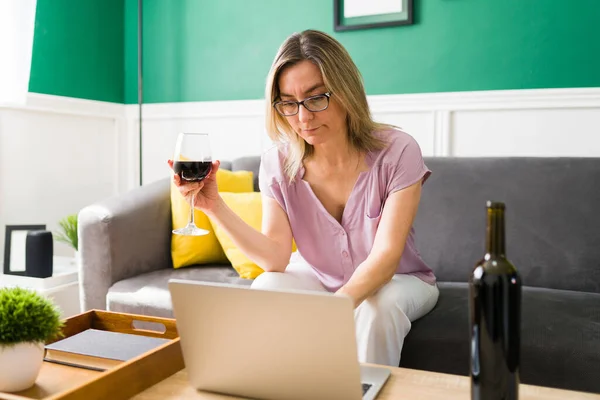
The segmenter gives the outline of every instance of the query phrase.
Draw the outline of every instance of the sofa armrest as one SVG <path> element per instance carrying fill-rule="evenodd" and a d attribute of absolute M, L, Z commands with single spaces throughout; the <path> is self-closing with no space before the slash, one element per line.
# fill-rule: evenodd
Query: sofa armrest
<path fill-rule="evenodd" d="M 85 207 L 78 213 L 78 227 L 80 262 L 80 294 L 82 311 L 93 309 L 106 309 L 106 298 L 109 288 L 118 281 L 141 274 L 172 266 L 170 249 L 171 231 L 170 179 L 164 179 L 135 189 L 128 192 Z"/>

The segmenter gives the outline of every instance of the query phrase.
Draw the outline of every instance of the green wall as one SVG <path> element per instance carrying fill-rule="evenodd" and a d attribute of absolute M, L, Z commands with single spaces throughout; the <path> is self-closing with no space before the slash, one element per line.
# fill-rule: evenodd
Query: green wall
<path fill-rule="evenodd" d="M 138 0 L 124 0 L 124 11 L 125 15 L 124 26 L 124 86 L 124 103 L 129 104 L 138 104 L 138 93 L 137 89 L 138 81 Z"/>
<path fill-rule="evenodd" d="M 33 50 L 29 91 L 40 93 L 120 103 L 124 103 L 124 13 L 123 0 L 37 0 Z"/>
<path fill-rule="evenodd" d="M 600 0 L 546 0 L 414 0 L 416 25 L 333 33 L 333 2 L 329 0 L 307 0 L 282 3 L 276 0 L 144 0 L 144 103 L 246 99 L 262 99 L 266 74 L 279 45 L 292 32 L 313 28 L 331 33 L 345 45 L 363 74 L 368 94 L 386 94 L 478 90 L 576 87 L 600 87 Z M 114 102 L 137 103 L 137 0 L 38 0 L 30 91 Z"/>
<path fill-rule="evenodd" d="M 600 86 L 600 0 L 553 0 L 414 0 L 416 25 L 334 33 L 346 47 L 362 72 L 368 94 L 383 94 L 508 89 L 580 87 Z M 144 0 L 144 103 L 262 98 L 267 71 L 280 43 L 292 32 L 312 27 L 333 34 L 333 2 L 329 0 L 307 0 L 282 3 L 276 0 L 249 1 L 245 0 Z M 128 85 L 126 98 L 129 103 L 136 87 Z"/>

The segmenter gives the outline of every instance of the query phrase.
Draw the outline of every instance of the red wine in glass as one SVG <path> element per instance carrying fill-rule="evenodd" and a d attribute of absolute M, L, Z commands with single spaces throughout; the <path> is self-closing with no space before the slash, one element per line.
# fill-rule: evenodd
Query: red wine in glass
<path fill-rule="evenodd" d="M 212 162 L 208 161 L 175 161 L 173 167 L 174 172 L 179 176 L 182 180 L 190 182 L 199 182 L 203 180 L 210 172 L 212 168 Z"/>
<path fill-rule="evenodd" d="M 173 161 L 173 170 L 181 179 L 182 184 L 202 181 L 209 175 L 212 169 L 212 158 L 208 134 L 204 133 L 180 133 L 177 139 Z M 179 227 L 173 230 L 173 234 L 196 236 L 206 235 L 210 232 L 195 225 L 194 214 L 195 195 L 190 196 L 190 216 L 188 224 L 184 227 Z"/>

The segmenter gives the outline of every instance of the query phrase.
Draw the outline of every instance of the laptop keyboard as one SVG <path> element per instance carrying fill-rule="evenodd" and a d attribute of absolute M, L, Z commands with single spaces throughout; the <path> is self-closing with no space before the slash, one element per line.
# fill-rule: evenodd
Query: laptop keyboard
<path fill-rule="evenodd" d="M 362 383 L 362 387 L 363 395 L 366 394 L 366 393 L 372 385 L 370 384 Z"/>

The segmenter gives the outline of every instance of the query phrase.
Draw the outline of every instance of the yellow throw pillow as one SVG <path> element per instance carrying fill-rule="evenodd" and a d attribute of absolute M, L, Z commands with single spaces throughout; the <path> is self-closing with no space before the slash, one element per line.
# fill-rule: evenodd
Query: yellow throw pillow
<path fill-rule="evenodd" d="M 196 225 L 211 232 L 207 235 L 201 236 L 185 236 L 172 234 L 171 247 L 171 253 L 174 268 L 178 268 L 197 264 L 218 263 L 227 263 L 228 260 L 216 236 L 209 219 L 202 211 L 195 210 L 194 216 Z M 230 192 L 253 192 L 253 173 L 249 171 L 232 171 L 220 169 L 217 172 L 217 183 L 219 191 Z M 171 182 L 171 193 L 172 225 L 173 229 L 184 227 L 189 220 L 190 208 L 188 201 L 182 196 L 175 185 Z"/>
<path fill-rule="evenodd" d="M 233 193 L 221 192 L 220 194 L 226 204 L 245 222 L 260 232 L 262 224 L 262 204 L 260 192 L 238 193 Z M 233 268 L 237 271 L 241 278 L 249 279 L 253 279 L 263 273 L 263 269 L 247 258 L 243 252 L 237 248 L 232 239 L 215 223 L 211 223 L 216 236 Z M 292 251 L 296 251 L 296 245 L 292 241 Z"/>

